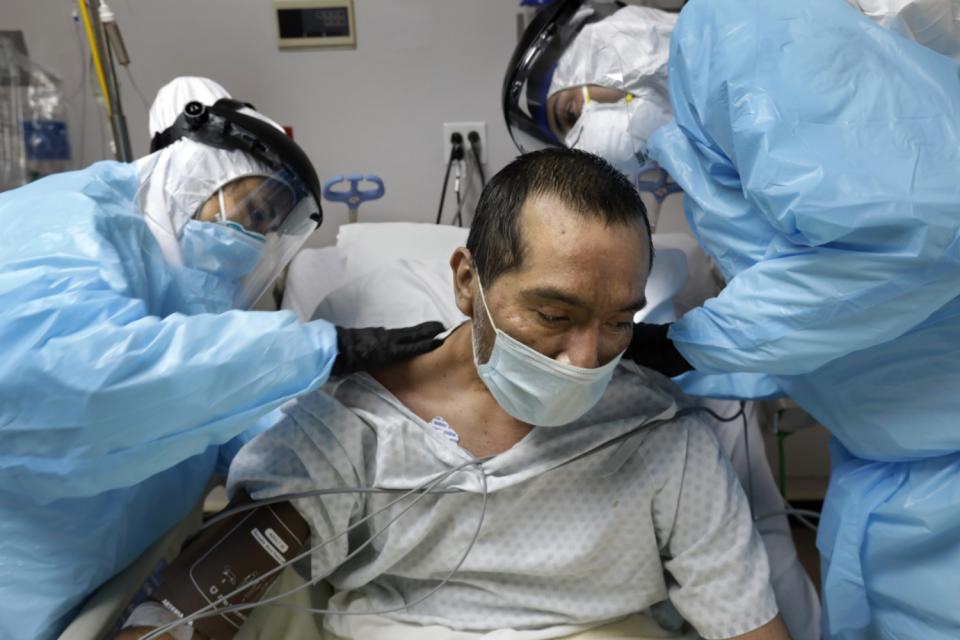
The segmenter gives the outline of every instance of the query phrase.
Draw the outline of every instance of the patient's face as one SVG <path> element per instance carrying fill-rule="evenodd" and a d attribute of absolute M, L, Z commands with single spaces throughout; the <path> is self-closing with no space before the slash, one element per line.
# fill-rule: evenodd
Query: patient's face
<path fill-rule="evenodd" d="M 497 328 L 543 354 L 562 362 L 584 368 L 593 368 L 608 363 L 628 346 L 632 335 L 632 316 L 645 304 L 644 291 L 648 274 L 649 239 L 641 226 L 605 225 L 601 220 L 576 214 L 553 196 L 537 196 L 527 201 L 522 208 L 520 229 L 526 249 L 522 266 L 501 276 L 484 286 L 489 311 Z M 478 356 L 481 363 L 486 362 L 492 349 L 495 334 L 483 311 L 474 274 L 469 284 L 458 278 L 458 289 L 472 289 L 472 303 L 461 304 L 461 309 L 473 318 L 473 327 L 478 337 Z M 458 300 L 468 297 L 458 290 Z"/>

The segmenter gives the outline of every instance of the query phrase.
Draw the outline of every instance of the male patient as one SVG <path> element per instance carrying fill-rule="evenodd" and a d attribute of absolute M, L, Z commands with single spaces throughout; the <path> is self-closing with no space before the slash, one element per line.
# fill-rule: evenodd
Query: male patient
<path fill-rule="evenodd" d="M 618 360 L 630 341 L 633 314 L 644 305 L 644 288 L 651 260 L 650 234 L 643 205 L 633 187 L 604 161 L 580 151 L 553 149 L 520 157 L 495 176 L 482 193 L 466 247 L 457 248 L 451 260 L 457 305 L 471 320 L 453 329 L 439 349 L 374 374 L 354 374 L 290 405 L 282 422 L 247 445 L 231 466 L 228 490 L 258 499 L 321 488 L 370 487 L 405 490 L 456 469 L 435 488 L 460 491 L 411 496 L 377 514 L 400 494 L 330 494 L 292 502 L 312 528 L 312 544 L 330 541 L 311 555 L 312 577 L 326 578 L 336 590 L 329 607 L 351 613 L 325 615 L 326 631 L 346 640 L 590 638 L 615 628 L 622 634 L 601 637 L 654 637 L 672 637 L 643 614 L 667 598 L 701 638 L 787 639 L 775 606 L 764 549 L 752 525 L 746 498 L 713 436 L 669 379 Z M 479 537 L 450 581 L 429 598 L 405 608 L 437 588 L 468 549 L 484 504 L 487 499 Z M 350 535 L 334 537 L 369 515 Z M 368 548 L 349 556 L 380 530 Z"/>

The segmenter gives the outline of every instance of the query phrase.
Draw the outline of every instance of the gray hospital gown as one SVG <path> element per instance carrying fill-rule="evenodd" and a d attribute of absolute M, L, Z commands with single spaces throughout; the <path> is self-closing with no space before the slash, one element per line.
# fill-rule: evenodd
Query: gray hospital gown
<path fill-rule="evenodd" d="M 430 599 L 388 617 L 399 622 L 463 630 L 532 629 L 568 625 L 594 625 L 642 611 L 667 598 L 700 635 L 707 639 L 735 636 L 762 626 L 777 614 L 764 548 L 752 525 L 746 498 L 711 432 L 696 415 L 680 414 L 688 403 L 667 379 L 646 370 L 622 364 L 600 403 L 577 422 L 558 428 L 536 428 L 509 450 L 482 464 L 487 481 L 488 504 L 479 539 L 455 577 Z M 229 491 L 242 488 L 257 499 L 318 488 L 363 487 L 408 489 L 473 459 L 470 454 L 415 415 L 370 376 L 358 373 L 287 406 L 285 420 L 244 447 L 230 468 Z M 337 591 L 353 591 L 351 611 L 377 611 L 398 607 L 427 593 L 447 575 L 467 549 L 480 517 L 482 485 L 477 466 L 471 466 L 445 480 L 438 488 L 458 488 L 464 492 L 425 496 L 349 562 L 343 559 L 413 501 L 411 497 L 370 519 L 347 536 L 338 537 L 312 555 L 312 575 L 327 578 Z M 301 499 L 293 502 L 312 527 L 312 544 L 326 540 L 395 499 L 397 495 L 353 494 Z M 340 615 L 327 615 L 325 625 L 336 634 L 348 627 Z"/>

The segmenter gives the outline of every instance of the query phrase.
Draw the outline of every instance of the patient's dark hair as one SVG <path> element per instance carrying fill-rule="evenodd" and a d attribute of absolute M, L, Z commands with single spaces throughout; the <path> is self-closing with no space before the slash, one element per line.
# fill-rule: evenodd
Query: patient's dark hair
<path fill-rule="evenodd" d="M 532 196 L 551 196 L 558 199 L 571 210 L 586 217 L 592 217 L 608 225 L 637 225 L 644 229 L 649 242 L 650 230 L 645 207 L 636 188 L 618 171 L 600 157 L 581 151 L 563 148 L 550 148 L 520 156 L 495 175 L 482 191 L 471 226 L 466 246 L 472 255 L 482 283 L 489 287 L 497 277 L 522 266 L 526 246 L 520 232 L 520 214 L 523 204 Z M 650 260 L 652 265 L 653 249 L 650 245 Z"/>

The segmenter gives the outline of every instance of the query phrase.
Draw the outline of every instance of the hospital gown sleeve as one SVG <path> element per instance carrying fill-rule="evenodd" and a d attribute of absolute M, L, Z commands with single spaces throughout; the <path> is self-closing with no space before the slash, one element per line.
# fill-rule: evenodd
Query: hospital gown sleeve
<path fill-rule="evenodd" d="M 960 294 L 960 218 L 956 215 L 960 192 L 960 99 L 957 63 L 877 25 L 845 3 L 825 0 L 716 1 L 690 3 L 683 11 L 672 39 L 669 77 L 676 122 L 658 131 L 651 139 L 651 155 L 684 187 L 686 215 L 701 244 L 719 263 L 729 281 L 725 291 L 674 324 L 669 334 L 681 354 L 700 371 L 796 375 L 810 372 L 841 356 L 898 338 Z"/>
<path fill-rule="evenodd" d="M 654 521 L 665 569 L 672 579 L 668 597 L 681 615 L 706 639 L 728 638 L 746 633 L 762 626 L 774 618 L 778 611 L 769 578 L 769 567 L 764 547 L 753 525 L 747 500 L 733 471 L 709 428 L 695 419 L 689 419 L 657 432 L 660 442 L 651 448 L 656 454 L 663 484 L 654 499 Z"/>
<path fill-rule="evenodd" d="M 285 417 L 280 423 L 245 445 L 233 460 L 228 477 L 228 492 L 232 495 L 242 489 L 255 500 L 320 489 L 346 489 L 368 485 L 365 479 L 365 461 L 376 445 L 372 429 L 323 390 L 304 396 L 284 409 Z M 291 501 L 311 528 L 311 570 L 313 578 L 323 578 L 333 572 L 348 556 L 348 535 L 339 535 L 362 515 L 364 506 L 363 494 L 346 493 L 299 498 Z"/>

